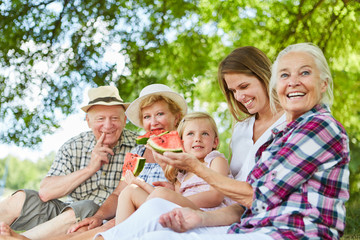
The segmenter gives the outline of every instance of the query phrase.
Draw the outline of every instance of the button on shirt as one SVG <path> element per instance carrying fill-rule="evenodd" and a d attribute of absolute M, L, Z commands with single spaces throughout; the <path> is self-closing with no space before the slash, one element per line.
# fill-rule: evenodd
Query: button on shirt
<path fill-rule="evenodd" d="M 118 184 L 121 177 L 123 163 L 124 163 L 125 154 L 131 151 L 132 148 L 136 146 L 135 139 L 137 135 L 134 132 L 124 129 L 118 142 L 114 148 L 113 147 L 114 154 L 113 156 L 109 154 L 109 164 L 105 164 L 92 176 L 72 191 L 68 196 L 68 201 L 70 202 L 82 200 L 93 200 L 95 203 L 100 204 L 112 193 Z M 66 175 L 84 168 L 89 164 L 92 151 L 96 143 L 95 137 L 91 130 L 80 134 L 77 136 L 69 140 L 60 148 L 50 169 L 47 176 L 61 176 Z"/>
<path fill-rule="evenodd" d="M 342 236 L 345 226 L 345 203 L 349 197 L 349 175 L 348 164 L 350 159 L 349 154 L 349 144 L 347 135 L 342 125 L 333 118 L 325 105 L 318 105 L 292 122 L 280 128 L 275 128 L 271 137 L 259 150 L 256 156 L 256 165 L 247 180 L 252 186 L 254 190 L 254 199 L 251 208 L 247 209 L 243 215 L 240 223 L 233 224 L 227 232 L 232 233 L 260 232 L 269 235 L 275 239 L 338 239 Z"/>

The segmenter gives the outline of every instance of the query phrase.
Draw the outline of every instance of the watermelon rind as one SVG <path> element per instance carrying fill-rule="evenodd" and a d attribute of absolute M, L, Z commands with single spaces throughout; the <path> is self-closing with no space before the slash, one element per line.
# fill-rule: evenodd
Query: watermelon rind
<path fill-rule="evenodd" d="M 145 137 L 141 138 L 137 138 L 136 140 L 136 143 L 140 145 L 145 145 L 147 142 L 149 138 Z"/>
<path fill-rule="evenodd" d="M 169 133 L 169 131 L 166 131 L 162 133 L 156 136 L 161 136 Z"/>
<path fill-rule="evenodd" d="M 134 159 L 136 160 L 136 165 L 132 171 L 134 175 L 134 176 L 138 176 L 141 172 L 143 169 L 145 165 L 146 159 L 142 157 L 137 154 L 134 154 L 129 152 L 129 153 L 126 154 L 124 163 L 122 171 L 122 175 L 121 180 L 124 180 L 126 172 L 129 169 L 126 169 L 126 165 L 128 164 L 128 158 L 130 159 L 131 157 L 131 160 Z"/>
<path fill-rule="evenodd" d="M 182 149 L 163 149 L 156 146 L 151 146 L 155 151 L 161 154 L 163 154 L 165 152 L 182 152 Z"/>
<path fill-rule="evenodd" d="M 162 154 L 167 151 L 170 152 L 182 152 L 182 146 L 180 146 L 176 148 L 166 148 L 162 147 L 155 142 L 154 143 L 154 139 L 156 139 L 160 137 L 168 135 L 168 136 L 173 135 L 179 139 L 173 139 L 181 143 L 181 140 L 176 131 L 173 131 L 172 132 L 164 134 L 162 134 L 156 137 L 151 138 L 148 140 L 148 144 L 157 152 L 161 154 Z M 176 135 L 175 133 L 176 132 Z"/>
<path fill-rule="evenodd" d="M 145 165 L 146 159 L 141 157 L 142 158 L 138 158 L 138 160 L 137 165 L 135 169 L 137 169 L 133 172 L 134 174 L 134 176 L 138 176 L 141 172 L 143 169 Z"/>
<path fill-rule="evenodd" d="M 156 136 L 160 136 L 164 134 L 169 133 L 169 131 L 166 131 L 161 133 L 157 135 L 156 134 L 152 134 L 150 130 L 149 132 L 148 132 L 145 134 L 141 136 L 138 136 L 136 139 L 136 143 L 139 145 L 143 145 L 147 144 L 147 142 L 150 137 L 155 135 Z"/>

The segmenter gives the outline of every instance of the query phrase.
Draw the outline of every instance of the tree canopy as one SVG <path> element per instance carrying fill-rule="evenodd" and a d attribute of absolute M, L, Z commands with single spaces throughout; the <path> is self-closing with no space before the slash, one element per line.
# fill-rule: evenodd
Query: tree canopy
<path fill-rule="evenodd" d="M 288 45 L 299 42 L 313 42 L 323 50 L 333 72 L 335 102 L 332 109 L 333 114 L 345 127 L 349 134 L 352 148 L 358 150 L 360 135 L 360 104 L 357 100 L 360 87 L 358 80 L 360 75 L 360 4 L 359 0 L 255 0 L 251 1 L 193 0 L 159 0 L 155 1 L 141 0 L 95 0 L 6 0 L 0 2 L 0 85 L 0 137 L 4 143 L 15 143 L 21 146 L 32 146 L 40 142 L 43 135 L 54 131 L 62 119 L 78 109 L 85 87 L 113 84 L 118 87 L 121 95 L 127 101 L 133 100 L 144 86 L 153 83 L 165 83 L 183 94 L 191 106 L 200 106 L 213 114 L 219 121 L 223 139 L 229 139 L 231 132 L 231 118 L 217 83 L 216 76 L 218 63 L 236 47 L 251 45 L 262 49 L 273 61 L 279 51 Z M 354 168 L 359 169 L 358 164 L 352 163 Z"/>

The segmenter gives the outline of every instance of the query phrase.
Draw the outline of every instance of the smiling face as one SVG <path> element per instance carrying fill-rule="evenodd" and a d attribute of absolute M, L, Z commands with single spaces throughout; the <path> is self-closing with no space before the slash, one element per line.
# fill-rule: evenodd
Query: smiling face
<path fill-rule="evenodd" d="M 185 152 L 196 156 L 199 160 L 203 161 L 207 154 L 208 154 L 217 147 L 219 141 L 213 129 L 212 125 L 208 119 L 203 118 L 201 119 L 195 119 L 186 121 L 184 129 L 182 136 L 183 143 Z"/>
<path fill-rule="evenodd" d="M 229 90 L 233 92 L 234 98 L 246 108 L 250 114 L 254 114 L 258 113 L 260 114 L 265 111 L 269 111 L 269 99 L 265 88 L 261 82 L 254 76 L 250 76 L 245 74 L 237 73 L 228 73 L 224 75 L 225 81 Z"/>
<path fill-rule="evenodd" d="M 171 131 L 176 130 L 176 126 L 179 121 L 179 117 L 174 115 L 170 110 L 167 102 L 163 100 L 156 102 L 149 106 L 145 107 L 141 109 L 142 117 L 142 123 L 144 128 L 146 132 L 157 129 L 162 129 L 167 131 Z"/>
<path fill-rule="evenodd" d="M 276 72 L 277 82 L 276 88 L 280 103 L 287 115 L 287 122 L 290 122 L 296 119 L 303 114 L 311 109 L 321 101 L 322 95 L 327 89 L 327 82 L 320 79 L 320 72 L 317 67 L 314 59 L 310 54 L 303 52 L 290 52 L 282 57 L 279 61 L 278 67 Z"/>
<path fill-rule="evenodd" d="M 106 134 L 103 143 L 104 145 L 108 145 L 111 148 L 115 146 L 118 141 L 125 126 L 126 122 L 126 118 L 123 107 L 118 105 L 114 106 L 96 105 L 90 108 L 87 113 L 86 118 L 88 125 L 92 130 L 97 141 L 100 138 L 103 132 Z"/>

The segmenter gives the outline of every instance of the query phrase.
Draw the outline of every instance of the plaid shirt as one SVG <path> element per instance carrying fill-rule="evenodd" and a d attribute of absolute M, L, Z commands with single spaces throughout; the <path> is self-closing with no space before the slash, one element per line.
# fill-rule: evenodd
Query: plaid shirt
<path fill-rule="evenodd" d="M 93 200 L 95 203 L 100 204 L 114 191 L 121 177 L 125 154 L 130 151 L 136 145 L 135 141 L 136 135 L 134 132 L 124 129 L 118 142 L 114 148 L 113 147 L 114 154 L 113 156 L 109 155 L 110 164 L 105 164 L 92 176 L 72 191 L 68 196 L 68 201 L 70 202 L 82 200 Z M 60 148 L 50 169 L 46 176 L 61 176 L 69 174 L 84 168 L 89 164 L 92 151 L 96 143 L 95 137 L 91 131 L 81 133 L 77 136 L 70 139 Z"/>
<path fill-rule="evenodd" d="M 342 125 L 333 118 L 325 105 L 317 105 L 311 110 L 285 126 L 284 129 L 277 128 L 273 129 L 273 133 L 268 142 L 263 145 L 259 150 L 256 157 L 256 164 L 247 180 L 252 186 L 254 190 L 253 202 L 251 208 L 246 210 L 240 222 L 232 225 L 228 233 L 260 232 L 269 235 L 275 239 L 338 239 L 343 233 L 345 226 L 345 216 L 346 212 L 344 203 L 349 199 L 349 175 L 348 164 L 350 159 L 349 154 L 349 144 L 347 135 Z"/>
<path fill-rule="evenodd" d="M 142 179 L 146 182 L 150 184 L 151 184 L 156 181 L 168 181 L 165 177 L 162 169 L 159 164 L 155 163 L 145 163 L 145 165 L 143 169 L 138 177 Z M 138 145 L 138 146 L 134 148 L 131 152 L 137 154 L 141 156 L 143 156 L 144 153 L 146 149 L 145 145 Z"/>

